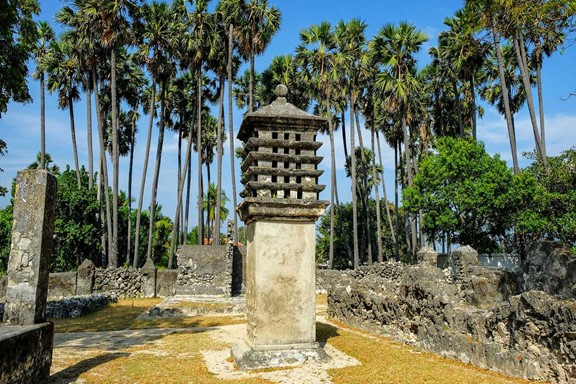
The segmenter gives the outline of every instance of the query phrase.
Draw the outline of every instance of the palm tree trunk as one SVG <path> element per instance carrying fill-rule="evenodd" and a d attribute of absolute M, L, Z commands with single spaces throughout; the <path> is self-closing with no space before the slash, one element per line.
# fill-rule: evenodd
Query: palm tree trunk
<path fill-rule="evenodd" d="M 377 261 L 382 263 L 383 259 L 382 245 L 381 226 L 380 199 L 378 187 L 376 170 L 375 163 L 375 133 L 373 128 L 371 131 L 371 148 L 373 156 L 372 167 L 372 177 L 375 196 L 376 210 L 376 224 L 377 253 Z M 384 184 L 384 178 L 380 181 Z"/>
<path fill-rule="evenodd" d="M 99 216 L 98 220 L 102 223 L 102 227 L 104 227 L 104 221 L 106 217 L 105 213 L 104 194 L 104 187 L 102 166 L 102 162 L 99 156 L 99 167 L 97 183 L 97 199 L 99 203 L 100 207 Z M 107 264 L 107 250 L 106 241 L 108 231 L 102 233 L 101 238 L 101 247 L 102 249 L 100 265 L 101 267 L 105 268 Z"/>
<path fill-rule="evenodd" d="M 111 96 L 112 142 L 112 153 L 113 175 L 112 198 L 113 196 L 113 213 L 112 224 L 113 228 L 112 237 L 112 247 L 111 262 L 113 267 L 118 267 L 118 204 L 119 182 L 119 163 L 118 122 L 116 82 L 116 49 L 113 45 L 111 52 Z"/>
<path fill-rule="evenodd" d="M 198 244 L 202 246 L 204 237 L 203 228 L 203 198 L 202 175 L 202 158 L 201 135 L 201 113 L 202 97 L 201 93 L 202 75 L 201 69 L 198 67 L 197 78 L 197 110 L 196 139 L 197 161 L 197 182 L 198 188 L 197 205 L 198 227 Z"/>
<path fill-rule="evenodd" d="M 238 244 L 238 224 L 237 201 L 237 194 L 235 172 L 235 163 L 234 138 L 235 140 L 233 129 L 233 90 L 232 67 L 233 45 L 233 24 L 229 24 L 228 64 L 227 66 L 228 84 L 228 113 L 229 135 L 230 157 L 231 180 L 232 184 L 232 196 L 234 220 L 234 243 Z"/>
<path fill-rule="evenodd" d="M 149 113 L 150 113 L 146 143 L 146 148 L 144 156 L 144 162 L 142 166 L 142 173 L 138 204 L 135 228 L 134 255 L 134 260 L 133 264 L 136 269 L 139 265 L 140 227 L 144 192 L 145 188 L 150 149 L 155 107 L 156 87 L 156 82 L 154 77 L 152 77 L 152 84 L 150 100 Z"/>
<path fill-rule="evenodd" d="M 128 182 L 128 192 L 127 190 L 128 197 L 127 201 L 128 205 L 127 241 L 126 258 L 126 262 L 129 263 L 131 258 L 132 232 L 131 206 L 132 200 L 132 187 L 133 171 L 134 149 L 135 141 L 136 121 L 135 116 L 137 108 L 134 108 L 133 112 L 132 121 L 130 143 L 130 155 L 129 159 Z M 136 264 L 134 267 L 137 268 Z"/>
<path fill-rule="evenodd" d="M 154 174 L 150 207 L 150 213 L 149 226 L 147 250 L 147 259 L 153 260 L 152 250 L 153 248 L 155 216 L 157 190 L 158 186 L 160 168 L 161 164 L 162 151 L 164 138 L 165 124 L 165 102 L 166 80 L 164 77 L 162 81 L 160 93 L 161 94 L 160 101 L 160 119 L 157 148 L 155 169 Z"/>
<path fill-rule="evenodd" d="M 377 142 L 378 150 L 379 161 L 381 165 L 381 176 L 383 191 L 383 197 L 385 201 L 387 218 L 390 230 L 391 235 L 394 243 L 396 239 L 391 218 L 390 210 L 388 202 L 384 174 L 384 167 L 382 159 L 381 147 L 380 143 L 379 134 L 377 130 L 375 133 Z"/>
<path fill-rule="evenodd" d="M 210 217 L 210 213 L 213 208 L 215 208 L 211 206 L 210 196 L 211 172 L 210 165 L 206 159 L 205 163 L 206 167 L 207 183 L 207 191 L 206 195 L 208 204 L 207 203 L 206 216 L 207 227 L 206 234 L 206 238 L 209 244 L 210 239 L 213 239 L 213 222 Z"/>
<path fill-rule="evenodd" d="M 220 225 L 221 205 L 222 161 L 223 152 L 222 143 L 222 129 L 224 122 L 224 77 L 221 75 L 219 88 L 220 92 L 219 109 L 219 119 L 217 129 L 217 187 L 215 213 L 215 223 L 214 228 L 215 238 L 214 245 L 219 245 L 220 241 Z"/>
<path fill-rule="evenodd" d="M 505 116 L 507 124 L 513 164 L 514 174 L 520 174 L 520 169 L 518 163 L 518 159 L 517 152 L 515 135 L 512 122 L 510 103 L 508 96 L 508 89 L 505 78 L 502 54 L 500 44 L 500 36 L 495 26 L 495 21 L 491 19 L 492 25 L 491 27 L 494 44 L 497 57 L 500 82 L 502 91 L 502 95 L 504 100 Z"/>
<path fill-rule="evenodd" d="M 249 89 L 249 111 L 250 113 L 254 111 L 254 85 L 255 63 L 255 59 L 253 43 L 251 41 L 250 46 L 250 66 Z M 254 35 L 254 31 L 253 33 L 252 37 Z"/>
<path fill-rule="evenodd" d="M 330 209 L 330 234 L 329 251 L 328 268 L 333 270 L 334 262 L 334 229 L 335 209 L 334 202 L 335 204 L 336 184 L 336 173 L 335 154 L 335 150 L 333 130 L 333 124 L 331 114 L 330 98 L 328 94 L 326 98 L 327 109 L 329 134 L 331 154 L 331 186 Z"/>
<path fill-rule="evenodd" d="M 41 140 L 40 147 L 41 145 L 40 156 L 40 162 L 39 169 L 46 169 L 45 162 L 45 81 L 44 74 L 43 70 L 40 74 L 40 82 L 41 112 Z"/>
<path fill-rule="evenodd" d="M 185 219 L 184 232 L 184 239 L 183 244 L 187 243 L 188 236 L 189 218 L 190 207 L 191 185 L 191 180 L 192 172 L 191 159 L 190 157 L 188 164 L 188 174 L 187 178 L 186 197 Z M 189 141 L 191 141 L 193 137 L 189 136 Z"/>
<path fill-rule="evenodd" d="M 456 108 L 457 110 L 457 114 L 459 133 L 460 138 L 464 138 L 464 131 L 462 115 L 462 111 L 459 92 L 456 79 L 452 79 L 453 92 L 454 92 Z"/>
<path fill-rule="evenodd" d="M 403 137 L 404 142 L 405 160 L 406 164 L 405 164 L 407 175 L 407 182 L 409 187 L 412 185 L 413 177 L 411 162 L 410 147 L 411 149 L 410 138 L 408 128 L 406 120 L 405 110 L 402 117 Z M 415 258 L 416 246 L 416 231 L 415 222 L 406 211 L 406 216 L 410 222 L 411 240 L 411 256 Z M 409 263 L 410 263 L 412 259 L 409 259 Z"/>
<path fill-rule="evenodd" d="M 543 100 L 542 77 L 542 59 L 539 57 L 536 68 L 537 74 L 537 87 L 539 106 L 540 128 L 542 151 L 543 158 L 547 157 L 546 141 L 545 136 L 545 124 L 544 105 Z"/>
<path fill-rule="evenodd" d="M 70 122 L 71 136 L 73 151 L 75 167 L 77 182 L 78 189 L 80 190 L 81 186 L 81 181 L 79 168 L 78 155 L 76 138 L 75 127 L 74 116 L 73 101 L 69 92 L 68 94 L 69 112 L 70 118 Z"/>
<path fill-rule="evenodd" d="M 182 147 L 183 133 L 181 128 L 178 133 L 178 141 L 177 164 L 177 181 L 176 190 L 177 194 L 176 198 L 178 199 L 178 195 L 179 187 L 181 182 L 182 174 Z M 181 215 L 179 211 L 175 217 L 179 221 L 175 221 L 173 225 L 178 226 L 177 235 L 178 236 L 180 229 L 180 221 Z"/>
<path fill-rule="evenodd" d="M 346 128 L 345 121 L 345 115 L 343 111 L 341 114 L 342 136 L 343 140 L 343 146 L 345 159 L 349 157 L 347 146 Z M 354 149 L 351 150 L 354 151 Z"/>
<path fill-rule="evenodd" d="M 191 157 L 192 139 L 193 127 L 192 124 L 188 136 L 189 138 L 186 150 L 186 156 L 182 172 L 178 176 L 179 180 L 177 200 L 176 215 L 174 222 L 173 230 L 171 238 L 170 253 L 169 255 L 168 268 L 171 269 L 173 268 L 173 262 L 178 236 L 178 226 L 182 203 L 182 197 L 184 186 L 184 182 L 186 179 L 187 172 L 188 174 Z"/>
<path fill-rule="evenodd" d="M 471 92 L 472 112 L 472 136 L 475 141 L 477 138 L 477 119 L 476 102 L 475 83 L 474 76 L 472 73 L 469 80 L 469 84 Z"/>
<path fill-rule="evenodd" d="M 360 266 L 359 251 L 358 234 L 357 211 L 356 184 L 357 186 L 356 169 L 355 142 L 354 121 L 354 108 L 355 102 L 351 96 L 350 105 L 350 135 L 351 157 L 351 181 L 352 203 L 353 229 L 352 227 L 353 237 L 353 268 L 356 269 Z"/>
<path fill-rule="evenodd" d="M 110 265 L 110 254 L 112 250 L 112 238 L 111 240 L 112 227 L 110 211 L 110 201 L 108 189 L 108 175 L 105 144 L 104 137 L 104 124 L 102 116 L 97 83 L 96 70 L 94 66 L 92 69 L 92 76 L 94 88 L 94 91 L 98 130 L 99 136 L 100 154 L 101 179 L 105 188 L 103 192 L 106 208 L 106 215 L 105 213 L 106 221 L 108 250 L 107 252 L 108 258 L 104 264 L 105 265 Z"/>
<path fill-rule="evenodd" d="M 398 263 L 400 261 L 399 248 L 399 201 L 398 194 L 399 187 L 398 182 L 399 178 L 398 174 L 399 162 L 398 160 L 400 155 L 398 149 L 400 144 L 398 139 L 395 143 L 395 149 L 394 147 L 395 153 L 395 258 Z"/>
<path fill-rule="evenodd" d="M 534 103 L 532 95 L 532 90 L 529 78 L 524 41 L 521 35 L 520 35 L 513 39 L 513 43 L 518 61 L 518 65 L 520 69 L 523 84 L 525 92 L 528 109 L 533 131 L 537 152 L 545 170 L 547 170 L 547 162 L 544 154 L 546 151 L 542 148 L 542 144 L 537 120 L 536 116 Z"/>
<path fill-rule="evenodd" d="M 90 84 L 86 88 L 87 118 L 87 131 L 88 169 L 89 178 L 88 181 L 88 188 L 92 190 L 93 184 L 94 171 L 93 168 L 93 153 L 92 130 L 92 110 L 91 103 L 92 105 L 91 97 L 91 93 Z"/>
<path fill-rule="evenodd" d="M 360 124 L 359 119 L 359 114 L 356 110 L 355 115 L 356 127 L 358 135 L 362 163 L 364 168 L 362 181 L 363 185 L 363 188 L 360 188 L 363 205 L 365 219 L 366 231 L 364 239 L 365 240 L 368 254 L 368 263 L 372 265 L 373 257 L 372 252 L 371 231 L 371 218 L 369 212 L 369 207 L 368 202 L 369 198 L 369 191 L 367 178 L 368 176 L 367 169 L 368 165 L 364 151 L 364 147 L 362 133 Z"/>

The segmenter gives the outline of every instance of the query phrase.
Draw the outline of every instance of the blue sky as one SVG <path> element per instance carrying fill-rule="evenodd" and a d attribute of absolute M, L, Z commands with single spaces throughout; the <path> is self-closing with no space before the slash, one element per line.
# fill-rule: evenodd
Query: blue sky
<path fill-rule="evenodd" d="M 414 0 L 392 1 L 363 0 L 357 1 L 324 0 L 270 0 L 270 4 L 277 6 L 282 11 L 282 26 L 266 53 L 256 59 L 256 68 L 260 71 L 266 68 L 274 56 L 293 52 L 298 42 L 298 34 L 302 29 L 325 20 L 334 24 L 343 19 L 360 18 L 368 24 L 367 37 L 371 38 L 383 24 L 407 20 L 427 34 L 430 39 L 418 56 L 420 67 L 428 62 L 427 50 L 436 44 L 437 34 L 444 29 L 442 21 L 463 5 L 463 1 L 451 0 L 418 1 Z M 576 47 L 567 47 L 562 54 L 558 52 L 544 62 L 543 78 L 546 115 L 547 143 L 549 155 L 555 155 L 566 149 L 576 145 L 576 97 L 564 101 L 576 88 Z M 11 103 L 6 114 L 0 120 L 0 137 L 7 143 L 8 153 L 0 159 L 0 168 L 5 169 L 0 175 L 0 185 L 8 186 L 18 170 L 26 167 L 34 160 L 39 148 L 40 125 L 39 112 L 39 82 L 29 79 L 29 86 L 34 102 L 26 105 Z M 68 164 L 73 165 L 68 111 L 58 110 L 56 97 L 48 95 L 46 105 L 47 152 L 51 154 L 54 161 L 62 169 Z M 176 206 L 177 138 L 173 133 L 167 133 L 163 152 L 158 201 L 163 205 L 163 212 L 172 217 Z M 489 153 L 500 153 L 502 158 L 510 162 L 510 153 L 505 122 L 493 108 L 485 105 L 485 114 L 478 122 L 478 139 L 484 142 Z M 86 108 L 84 99 L 75 104 L 77 137 L 80 163 L 87 166 L 86 121 Z M 534 146 L 532 132 L 527 112 L 523 110 L 516 116 L 517 136 L 519 151 L 530 151 Z M 138 194 L 142 169 L 147 118 L 140 120 L 135 157 L 133 196 Z M 340 197 L 344 201 L 350 200 L 350 182 L 345 177 L 341 134 L 336 134 L 338 180 Z M 383 150 L 387 189 L 390 194 L 393 189 L 393 151 L 385 145 Z M 39 19 L 53 22 L 54 12 L 66 2 L 41 0 L 42 12 Z M 318 136 L 325 144 L 318 153 L 326 157 L 321 167 L 326 170 L 319 183 L 329 185 L 329 145 L 327 137 Z M 155 154 L 156 138 L 154 134 L 149 166 L 144 207 L 148 207 Z M 223 166 L 223 187 L 230 198 L 231 184 L 229 175 L 228 146 L 226 142 Z M 120 188 L 127 190 L 128 158 L 122 158 L 121 163 Z M 234 117 L 235 132 L 240 127 L 243 111 L 236 110 Z M 190 212 L 192 224 L 196 222 L 196 210 L 193 205 Z M 9 203 L 9 197 L 0 198 L 0 208 Z M 322 199 L 329 200 L 329 188 L 320 195 Z M 192 171 L 197 170 L 193 157 Z M 214 181 L 216 172 L 214 164 L 212 175 Z M 369 137 L 365 134 L 365 142 L 369 143 Z M 526 165 L 527 161 L 521 160 L 521 166 Z M 196 201 L 193 188 L 192 202 Z M 243 188 L 238 183 L 238 192 Z M 193 186 L 196 179 L 193 174 Z M 94 134 L 94 144 L 97 138 Z"/>

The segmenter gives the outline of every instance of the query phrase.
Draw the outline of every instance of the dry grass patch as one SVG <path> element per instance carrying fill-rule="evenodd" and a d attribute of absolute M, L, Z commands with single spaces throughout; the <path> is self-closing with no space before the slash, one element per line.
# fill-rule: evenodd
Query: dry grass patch
<path fill-rule="evenodd" d="M 95 332 L 104 331 L 121 330 L 130 328 L 135 321 L 136 317 L 151 307 L 161 302 L 162 298 L 148 298 L 142 299 L 119 299 L 117 303 L 112 304 L 101 310 L 79 318 L 58 319 L 54 319 L 55 329 L 55 333 L 76 332 Z"/>
<path fill-rule="evenodd" d="M 79 318 L 69 319 L 54 319 L 55 332 L 59 333 L 76 332 L 95 332 L 134 329 L 169 328 L 212 327 L 227 325 L 245 323 L 245 316 L 214 316 L 210 317 L 206 316 L 186 317 L 152 318 L 138 320 L 137 317 L 154 305 L 159 303 L 163 300 L 159 298 L 145 299 L 122 299 L 97 312 Z"/>
<path fill-rule="evenodd" d="M 358 359 L 362 365 L 358 366 L 328 370 L 335 383 L 444 383 L 448 384 L 465 383 L 484 383 L 488 384 L 507 383 L 531 383 L 528 381 L 509 377 L 455 361 L 440 357 L 431 353 L 421 352 L 381 336 L 345 329 L 344 325 L 338 324 L 339 328 L 327 324 L 317 323 L 317 337 L 319 341 L 326 341 L 341 351 Z"/>
<path fill-rule="evenodd" d="M 229 347 L 229 344 L 215 342 L 208 334 L 201 332 L 180 332 L 173 334 L 167 335 L 151 344 L 140 346 L 126 350 L 126 354 L 109 360 L 78 373 L 78 377 L 91 384 L 118 383 L 158 384 L 221 383 L 239 383 L 254 384 L 271 383 L 259 378 L 235 380 L 220 380 L 215 378 L 207 369 L 200 351 L 208 349 L 221 349 Z"/>
<path fill-rule="evenodd" d="M 245 316 L 196 316 L 194 317 L 178 317 L 156 318 L 137 320 L 131 325 L 130 329 L 171 328 L 181 328 L 204 327 L 213 327 L 245 323 L 246 321 Z"/>

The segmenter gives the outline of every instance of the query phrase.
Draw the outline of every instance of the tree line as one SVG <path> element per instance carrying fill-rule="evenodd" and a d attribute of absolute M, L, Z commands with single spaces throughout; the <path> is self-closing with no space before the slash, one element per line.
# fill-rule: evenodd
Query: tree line
<path fill-rule="evenodd" d="M 57 12 L 56 19 L 65 32 L 56 38 L 48 22 L 30 23 L 32 15 L 40 12 L 36 0 L 24 0 L 16 4 L 12 22 L 22 27 L 20 35 L 26 38 L 14 43 L 36 60 L 34 76 L 41 84 L 41 155 L 38 167 L 45 168 L 44 131 L 44 89 L 57 94 L 59 107 L 69 110 L 77 188 L 83 188 L 76 147 L 74 105 L 83 95 L 89 112 L 94 104 L 98 143 L 97 163 L 93 165 L 91 112 L 87 115 L 88 171 L 88 188 L 96 188 L 102 234 L 102 264 L 118 266 L 120 252 L 136 267 L 152 256 L 158 181 L 166 128 L 179 134 L 177 205 L 171 233 L 168 267 L 173 267 L 175 246 L 186 241 L 192 182 L 191 157 L 193 148 L 197 157 L 196 182 L 198 201 L 197 243 L 220 232 L 220 219 L 205 226 L 203 216 L 222 217 L 222 144 L 228 138 L 232 185 L 232 207 L 237 207 L 234 161 L 233 103 L 249 112 L 271 101 L 275 84 L 284 83 L 290 91 L 288 99 L 298 107 L 326 117 L 331 154 L 331 191 L 325 258 L 329 268 L 345 258 L 352 267 L 390 257 L 412 261 L 419 247 L 442 239 L 449 244 L 465 239 L 457 227 L 438 220 L 458 211 L 453 202 L 442 207 L 444 217 L 428 205 L 424 182 L 428 173 L 441 173 L 433 159 L 452 138 L 465 141 L 477 147 L 477 118 L 484 113 L 479 99 L 493 105 L 505 117 L 515 177 L 523 174 L 518 164 L 514 115 L 526 105 L 534 136 L 533 168 L 543 170 L 537 181 L 554 173 L 546 152 L 542 74 L 546 58 L 563 47 L 574 28 L 575 4 L 558 0 L 466 0 L 463 7 L 444 21 L 446 30 L 438 35 L 438 45 L 429 51 L 432 62 L 420 69 L 415 57 L 429 37 L 409 22 L 383 24 L 373 38 L 366 36 L 367 23 L 357 18 L 336 23 L 322 22 L 302 29 L 295 52 L 276 57 L 262 73 L 255 72 L 255 56 L 264 52 L 281 26 L 281 11 L 264 0 L 221 0 L 214 5 L 208 0 L 161 2 L 74 0 Z M 132 220 L 132 167 L 137 121 L 148 118 L 145 156 L 135 216 Z M 156 121 L 158 138 L 152 185 L 147 239 L 141 239 L 143 203 L 152 132 Z M 340 129 L 352 197 L 350 206 L 339 201 L 337 180 L 335 134 Z M 129 156 L 126 247 L 119 246 L 121 196 L 118 186 L 120 156 Z M 389 203 L 382 164 L 382 140 L 395 152 L 394 201 Z M 211 193 L 210 164 L 216 157 L 215 203 L 204 206 L 204 196 Z M 25 85 L 19 92 L 3 90 L 4 100 L 27 101 Z M 461 159 L 450 158 L 456 163 L 475 152 L 462 145 Z M 481 233 L 490 233 L 486 223 L 477 225 Z M 499 233 L 513 233 L 515 227 L 510 224 Z M 543 236 L 560 238 L 558 233 L 539 232 Z M 249 64 L 245 73 L 238 73 L 243 63 Z M 364 132 L 369 133 L 370 143 L 364 143 Z M 140 252 L 142 240 L 146 242 L 146 252 Z"/>

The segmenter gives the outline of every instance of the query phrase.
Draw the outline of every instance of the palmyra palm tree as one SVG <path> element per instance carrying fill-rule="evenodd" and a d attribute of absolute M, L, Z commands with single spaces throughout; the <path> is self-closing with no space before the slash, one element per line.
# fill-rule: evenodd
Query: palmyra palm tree
<path fill-rule="evenodd" d="M 45 71 L 40 67 L 48 52 L 48 47 L 55 37 L 54 31 L 46 21 L 39 22 L 37 27 L 38 39 L 34 54 L 37 65 L 36 71 L 32 74 L 34 78 L 40 80 L 40 98 L 41 96 L 40 105 L 41 110 L 40 121 L 40 135 L 41 139 L 40 148 L 40 154 L 39 169 L 45 169 Z"/>
<path fill-rule="evenodd" d="M 76 174 L 77 178 L 78 188 L 81 188 L 81 184 L 78 157 L 74 113 L 74 102 L 80 99 L 80 94 L 78 86 L 79 82 L 77 67 L 77 58 L 74 53 L 72 42 L 64 34 L 60 39 L 52 42 L 49 47 L 49 50 L 40 69 L 48 73 L 48 79 L 47 86 L 50 93 L 58 92 L 58 107 L 61 109 L 69 109 L 71 136 Z"/>
<path fill-rule="evenodd" d="M 335 85 L 335 76 L 337 76 L 337 68 L 336 61 L 337 55 L 332 26 L 327 22 L 323 22 L 318 25 L 313 25 L 305 29 L 300 32 L 300 44 L 296 49 L 298 61 L 303 68 L 304 77 L 315 85 L 313 94 L 311 96 L 317 99 L 319 104 L 323 104 L 325 113 L 328 120 L 328 132 L 330 141 L 331 157 L 331 192 L 330 215 L 330 233 L 329 256 L 328 264 L 330 269 L 333 268 L 334 258 L 334 240 L 335 200 L 337 200 L 337 188 L 335 154 L 334 137 L 334 127 L 332 115 L 332 90 Z"/>
<path fill-rule="evenodd" d="M 414 54 L 418 52 L 423 44 L 427 39 L 426 35 L 407 22 L 401 22 L 397 27 L 392 24 L 386 24 L 379 31 L 377 35 L 370 43 L 370 49 L 375 61 L 383 66 L 384 71 L 378 75 L 377 86 L 390 104 L 395 106 L 401 117 L 404 146 L 407 181 L 408 186 L 412 185 L 413 177 L 411 153 L 410 135 L 407 122 L 410 98 L 411 93 L 416 93 L 418 84 L 415 77 L 415 63 Z M 416 224 L 414 219 L 410 220 L 411 228 L 411 253 L 414 258 L 416 251 Z"/>

